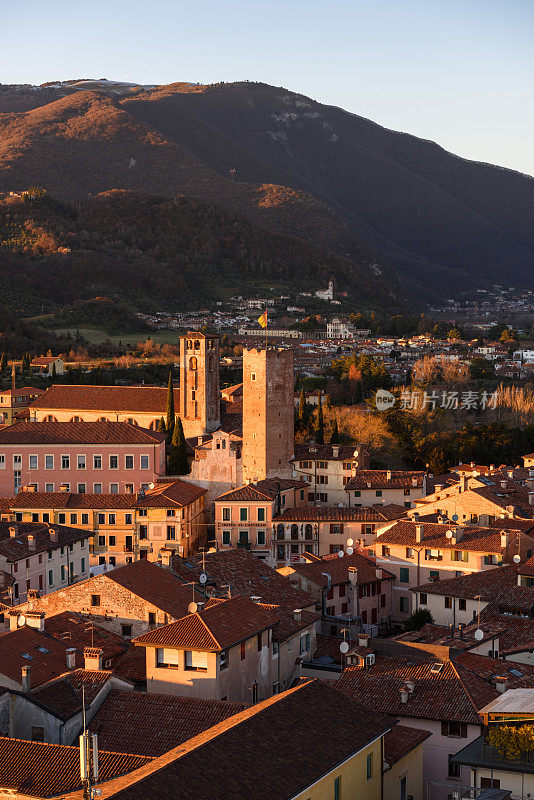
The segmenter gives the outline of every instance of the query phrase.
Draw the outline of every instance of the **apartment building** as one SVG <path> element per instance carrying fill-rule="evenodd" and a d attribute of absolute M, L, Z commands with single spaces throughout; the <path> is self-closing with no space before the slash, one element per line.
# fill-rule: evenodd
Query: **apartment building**
<path fill-rule="evenodd" d="M 21 422 L 0 430 L 0 496 L 9 497 L 25 486 L 41 492 L 74 491 L 78 493 L 132 493 L 142 488 L 146 488 L 165 472 L 165 434 L 140 428 L 128 423 L 102 422 Z"/>
<path fill-rule="evenodd" d="M 364 469 L 369 466 L 369 454 L 364 446 L 318 445 L 295 444 L 295 456 L 292 461 L 294 477 L 305 480 L 309 484 L 308 495 L 308 501 L 330 505 L 342 503 L 349 504 L 349 497 L 346 491 L 346 485 L 356 470 Z"/>
<path fill-rule="evenodd" d="M 0 424 L 7 425 L 12 425 L 15 420 L 23 415 L 24 411 L 44 392 L 33 387 L 22 387 L 17 389 L 7 389 L 0 392 Z"/>
<path fill-rule="evenodd" d="M 76 528 L 60 525 L 51 526 L 45 523 L 16 523 L 0 522 L 0 570 L 12 577 L 13 581 L 7 591 L 13 605 L 27 600 L 31 593 L 46 594 L 69 586 L 89 576 L 89 547 L 90 533 Z"/>
<path fill-rule="evenodd" d="M 421 471 L 367 470 L 360 469 L 354 472 L 345 485 L 346 501 L 351 506 L 368 506 L 376 504 L 394 504 L 401 505 L 408 509 L 412 507 L 416 501 L 425 496 L 426 492 L 426 473 Z"/>

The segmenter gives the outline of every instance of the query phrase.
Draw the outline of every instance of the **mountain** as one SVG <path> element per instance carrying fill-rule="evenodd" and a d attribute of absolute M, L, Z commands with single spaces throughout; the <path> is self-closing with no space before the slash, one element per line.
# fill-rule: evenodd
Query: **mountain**
<path fill-rule="evenodd" d="M 338 285 L 357 287 L 356 308 L 401 308 L 391 282 L 374 273 L 372 259 L 359 264 L 352 258 L 336 256 L 294 238 L 272 232 L 246 218 L 209 203 L 184 197 L 165 197 L 114 189 L 79 201 L 60 200 L 47 193 L 37 192 L 35 197 L 6 196 L 0 200 L 0 276 L 4 302 L 21 317 L 57 309 L 59 319 L 88 320 L 128 331 L 131 326 L 120 309 L 153 310 L 191 308 L 237 294 L 249 295 L 274 286 L 291 288 L 296 292 L 307 286 L 325 286 L 333 274 Z"/>
<path fill-rule="evenodd" d="M 117 188 L 168 195 L 184 194 L 238 214 L 275 233 L 284 234 L 383 274 L 385 281 L 396 287 L 394 268 L 410 294 L 429 299 L 443 298 L 466 288 L 497 283 L 531 286 L 534 282 L 534 179 L 520 173 L 459 158 L 430 141 L 388 130 L 368 120 L 280 88 L 250 82 L 204 86 L 184 84 L 157 87 L 78 81 L 37 87 L 0 87 L 0 162 L 0 189 L 9 190 L 37 183 L 62 197 L 73 198 Z"/>

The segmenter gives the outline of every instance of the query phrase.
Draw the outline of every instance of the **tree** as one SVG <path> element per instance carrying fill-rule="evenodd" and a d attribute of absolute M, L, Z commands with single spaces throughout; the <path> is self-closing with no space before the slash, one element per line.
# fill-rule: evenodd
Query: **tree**
<path fill-rule="evenodd" d="M 318 396 L 317 423 L 316 432 L 316 436 L 315 436 L 317 444 L 324 444 L 324 426 L 323 409 L 322 392 L 320 389 Z"/>
<path fill-rule="evenodd" d="M 189 463 L 187 458 L 186 443 L 181 419 L 178 415 L 175 422 L 168 461 L 168 473 L 172 475 L 182 475 L 190 473 Z"/>
<path fill-rule="evenodd" d="M 4 374 L 6 372 L 7 368 L 7 357 L 5 352 L 3 352 L 1 357 L 0 360 L 0 374 Z"/>
<path fill-rule="evenodd" d="M 164 417 L 161 417 L 159 422 L 158 425 L 158 429 L 157 427 L 158 432 L 166 432 L 166 426 Z"/>
<path fill-rule="evenodd" d="M 56 362 L 54 361 L 52 365 L 52 378 L 55 378 L 57 374 L 56 367 Z"/>
<path fill-rule="evenodd" d="M 304 388 L 302 388 L 300 394 L 299 398 L 298 417 L 298 427 L 301 431 L 306 425 L 308 416 L 307 409 L 306 397 Z"/>
<path fill-rule="evenodd" d="M 169 370 L 168 387 L 167 399 L 166 416 L 166 428 L 169 433 L 172 434 L 174 428 L 175 420 L 174 391 L 173 383 L 172 378 L 172 370 Z"/>
<path fill-rule="evenodd" d="M 456 328 L 450 329 L 447 334 L 447 339 L 450 340 L 457 340 L 461 339 L 461 333 L 459 329 Z"/>
<path fill-rule="evenodd" d="M 23 357 L 21 367 L 21 372 L 26 374 L 29 373 L 30 369 L 30 358 L 29 353 L 30 352 L 26 351 Z"/>
<path fill-rule="evenodd" d="M 338 426 L 337 417 L 336 417 L 333 424 L 330 442 L 330 444 L 336 445 L 339 444 L 339 433 Z"/>
<path fill-rule="evenodd" d="M 426 624 L 432 624 L 434 620 L 429 610 L 427 609 L 419 608 L 411 614 L 411 615 L 407 620 L 405 626 L 405 631 L 412 631 L 419 630 Z"/>

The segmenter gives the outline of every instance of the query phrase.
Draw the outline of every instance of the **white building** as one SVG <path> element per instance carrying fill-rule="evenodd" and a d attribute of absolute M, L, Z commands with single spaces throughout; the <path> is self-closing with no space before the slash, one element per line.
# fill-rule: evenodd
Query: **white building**
<path fill-rule="evenodd" d="M 319 290 L 315 292 L 315 296 L 320 299 L 332 301 L 334 298 L 334 284 L 330 279 L 327 290 Z"/>

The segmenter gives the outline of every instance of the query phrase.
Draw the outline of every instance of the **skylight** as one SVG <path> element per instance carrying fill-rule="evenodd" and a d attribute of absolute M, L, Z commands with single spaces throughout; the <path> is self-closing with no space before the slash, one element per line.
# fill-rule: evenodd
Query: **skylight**
<path fill-rule="evenodd" d="M 436 674 L 440 674 L 444 666 L 444 664 L 440 662 L 438 662 L 433 665 L 431 669 L 431 673 Z"/>
<path fill-rule="evenodd" d="M 21 653 L 22 657 L 28 660 L 33 660 L 33 656 L 27 653 Z"/>
<path fill-rule="evenodd" d="M 515 676 L 518 677 L 522 677 L 523 675 L 524 674 L 520 671 L 516 669 L 510 669 L 509 672 Z"/>
<path fill-rule="evenodd" d="M 36 649 L 40 652 L 46 654 L 50 653 L 50 651 L 46 648 L 43 646 L 37 646 Z"/>

